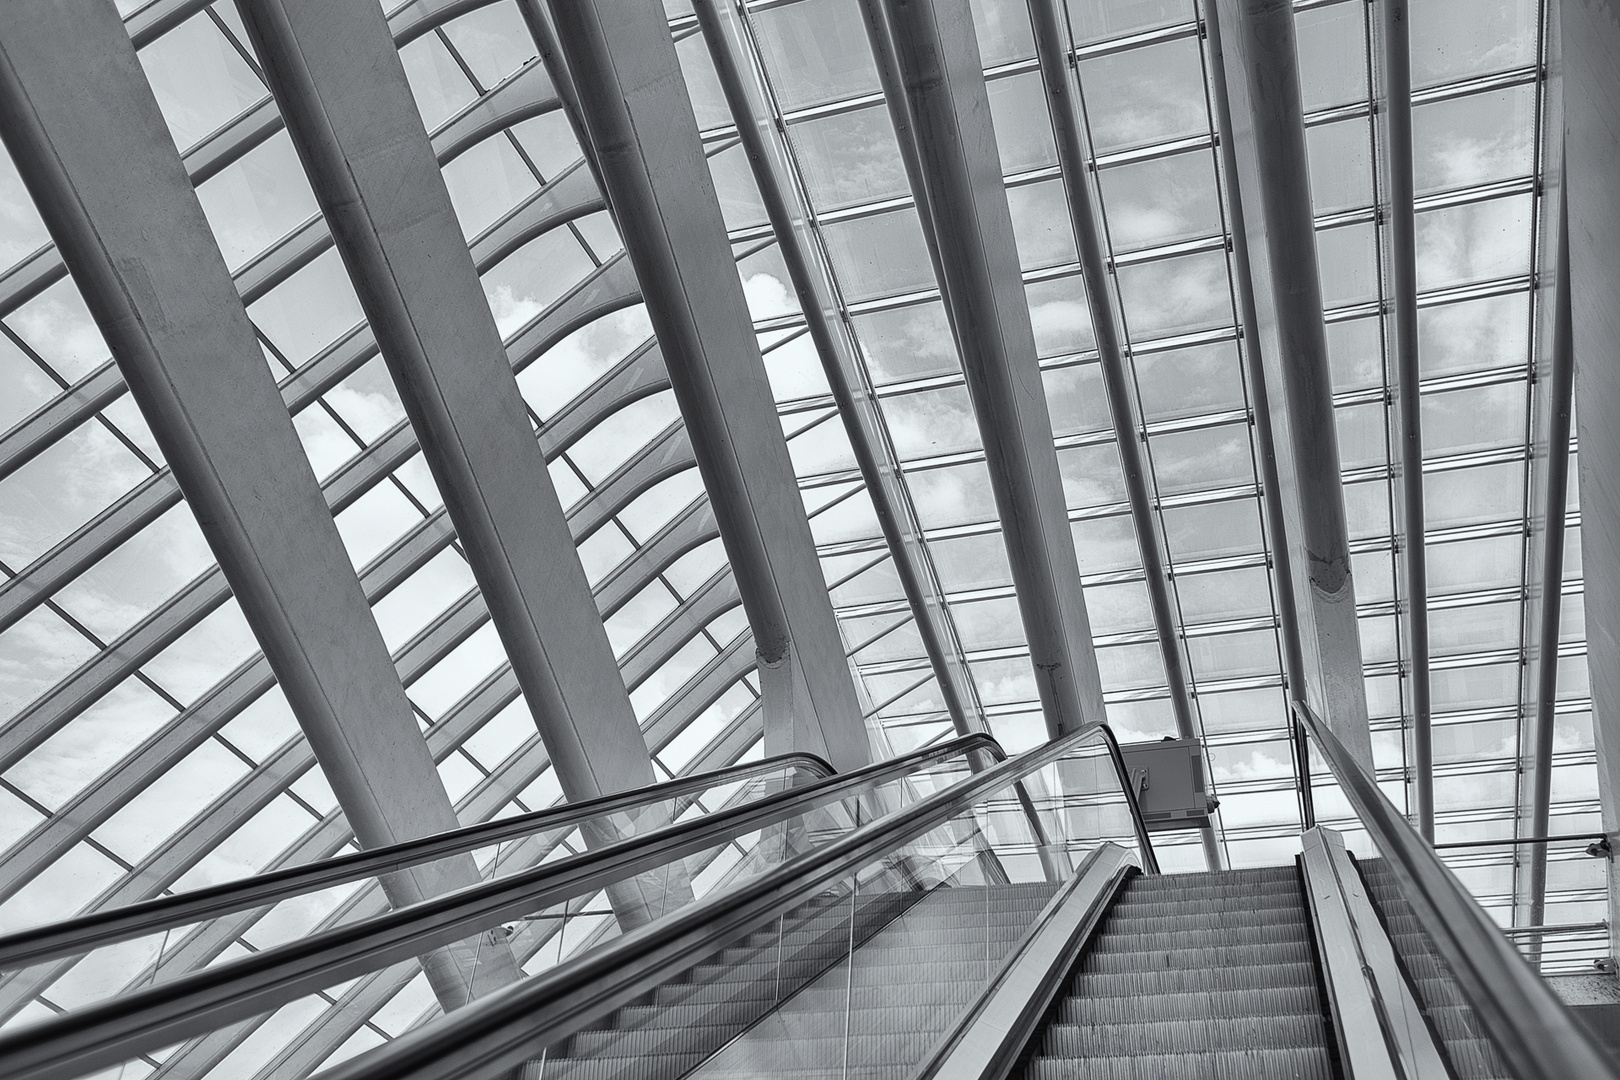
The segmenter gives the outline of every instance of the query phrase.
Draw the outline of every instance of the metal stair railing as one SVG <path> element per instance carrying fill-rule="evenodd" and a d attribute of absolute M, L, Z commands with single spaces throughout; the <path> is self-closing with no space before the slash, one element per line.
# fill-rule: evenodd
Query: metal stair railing
<path fill-rule="evenodd" d="M 444 1080 L 494 1077 L 565 1038 L 737 940 L 783 916 L 817 894 L 1004 791 L 1013 803 L 1021 801 L 1013 789 L 1038 770 L 1063 759 L 1098 737 L 1102 737 L 1132 823 L 1144 869 L 1156 874 L 1159 868 L 1115 738 L 1105 724 L 1096 723 L 982 771 L 725 892 L 715 894 L 558 967 L 495 992 L 442 1019 L 319 1074 L 317 1080 Z"/>
<path fill-rule="evenodd" d="M 159 933 L 354 881 L 367 879 L 545 831 L 574 828 L 592 819 L 698 794 L 707 789 L 797 769 L 823 779 L 836 774 L 831 765 L 817 755 L 794 753 L 671 780 L 662 784 L 481 823 L 388 846 L 289 867 L 248 878 L 144 901 L 0 936 L 0 970 L 9 970 L 83 953 L 107 945 Z"/>
<path fill-rule="evenodd" d="M 1364 828 L 1384 858 L 1404 899 L 1411 907 L 1506 1063 L 1521 1080 L 1620 1080 L 1620 1069 L 1543 979 L 1537 975 L 1507 937 L 1388 798 L 1342 742 L 1306 704 L 1293 702 L 1293 722 L 1314 742 Z M 1301 789 L 1309 791 L 1311 784 L 1308 755 L 1299 753 Z"/>
<path fill-rule="evenodd" d="M 0 1037 L 0 1075 L 12 1080 L 74 1077 L 265 1012 L 315 991 L 419 955 L 535 911 L 584 896 L 767 827 L 879 789 L 942 762 L 962 757 L 972 769 L 981 757 L 1005 759 L 998 743 L 986 734 L 974 733 L 802 788 L 793 789 L 616 842 L 350 924 L 340 926 L 54 1017 Z M 489 838 L 481 835 L 474 846 L 488 846 Z"/>

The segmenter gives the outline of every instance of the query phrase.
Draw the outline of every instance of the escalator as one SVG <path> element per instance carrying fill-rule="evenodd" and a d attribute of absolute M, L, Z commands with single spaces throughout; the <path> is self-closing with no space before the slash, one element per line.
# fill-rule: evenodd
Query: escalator
<path fill-rule="evenodd" d="M 1081 1076 L 1103 1080 L 1148 1078 L 1248 1076 L 1329 1080 L 1335 1074 L 1311 939 L 1307 900 L 1294 867 L 1133 878 L 1112 906 L 1023 1069 L 1028 1080 L 1053 1080 Z"/>
<path fill-rule="evenodd" d="M 1312 825 L 1292 866 L 1162 875 L 1117 745 L 1104 725 L 1092 725 L 1008 761 L 982 735 L 840 777 L 776 779 L 749 793 L 731 785 L 727 806 L 696 818 L 651 795 L 632 808 L 646 830 L 446 896 L 310 937 L 0 1037 L 0 1074 L 31 1080 L 82 1075 L 149 1048 L 161 1048 L 478 932 L 499 933 L 526 975 L 382 1045 L 316 1072 L 318 1080 L 684 1080 L 740 1080 L 745 1077 L 857 1080 L 1190 1080 L 1196 1078 L 1327 1080 L 1620 1080 L 1620 1071 L 1327 731 L 1306 714 L 1300 719 L 1356 816 L 1354 834 Z M 648 918 L 629 921 L 602 904 L 632 885 L 663 889 Z M 551 962 L 524 942 L 558 942 L 568 932 L 577 945 Z M 0 938 L 0 955 L 39 956 L 16 943 Z M 548 822 L 577 829 L 585 806 Z"/>

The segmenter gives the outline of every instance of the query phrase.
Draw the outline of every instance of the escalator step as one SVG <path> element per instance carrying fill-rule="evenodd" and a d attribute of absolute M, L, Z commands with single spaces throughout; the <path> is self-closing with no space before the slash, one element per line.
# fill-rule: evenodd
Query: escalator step
<path fill-rule="evenodd" d="M 1043 1038 L 1042 1053 L 1050 1057 L 1094 1059 L 1108 1057 L 1165 1054 L 1201 1054 L 1257 1048 L 1276 1049 L 1322 1048 L 1326 1034 L 1319 1015 L 1267 1016 L 1253 1015 L 1215 1019 L 1182 1018 L 1153 1022 L 1092 1025 L 1053 1024 Z"/>
<path fill-rule="evenodd" d="M 1210 949 L 1247 948 L 1260 945 L 1307 944 L 1309 940 L 1307 926 L 1302 921 L 1271 926 L 1239 926 L 1145 933 L 1128 926 L 1110 927 L 1110 932 L 1100 936 L 1094 947 L 1092 955 L 1105 955 L 1165 951 L 1169 952 Z"/>
<path fill-rule="evenodd" d="M 1032 1061 L 1026 1074 L 1027 1080 L 1334 1080 L 1326 1053 L 1318 1048 L 1256 1049 L 1197 1055 L 1155 1054 L 1125 1057 L 1090 1058 L 1085 1060 L 1040 1058 Z"/>
<path fill-rule="evenodd" d="M 1086 996 L 1121 997 L 1218 991 L 1236 991 L 1270 987 L 1303 987 L 1317 984 L 1314 963 L 1306 961 L 1253 967 L 1232 967 L 1210 970 L 1134 970 L 1104 973 L 1082 971 L 1076 978 L 1076 988 L 1085 990 Z"/>
<path fill-rule="evenodd" d="M 1129 973 L 1147 970 L 1163 971 L 1178 970 L 1206 971 L 1222 968 L 1244 969 L 1290 963 L 1310 963 L 1313 959 L 1311 945 L 1306 941 L 1272 943 L 1262 941 L 1243 945 L 1227 945 L 1171 950 L 1147 950 L 1124 953 L 1097 952 L 1087 958 L 1084 971 L 1100 973 Z"/>
<path fill-rule="evenodd" d="M 1072 1024 L 1100 1024 L 1146 1022 L 1165 1020 L 1306 1014 L 1317 1008 L 1318 995 L 1313 981 L 1294 986 L 1255 988 L 1240 992 L 1213 992 L 1169 993 L 1132 997 L 1073 996 L 1062 1001 L 1058 1022 Z"/>

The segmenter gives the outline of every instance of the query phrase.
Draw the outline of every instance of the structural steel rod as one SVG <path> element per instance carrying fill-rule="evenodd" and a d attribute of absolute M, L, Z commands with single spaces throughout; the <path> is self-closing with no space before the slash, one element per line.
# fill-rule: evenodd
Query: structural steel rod
<path fill-rule="evenodd" d="M 1381 125 L 1384 232 L 1391 357 L 1396 378 L 1394 387 L 1402 579 L 1405 593 L 1402 606 L 1412 729 L 1412 763 L 1415 818 L 1420 834 L 1432 842 L 1434 830 L 1430 665 L 1421 418 L 1421 375 L 1418 328 L 1409 24 L 1409 0 L 1383 0 L 1374 46 L 1382 105 L 1375 118 Z"/>
<path fill-rule="evenodd" d="M 1536 635 L 1528 675 L 1534 678 L 1530 701 L 1533 707 L 1530 768 L 1531 790 L 1530 837 L 1546 837 L 1549 833 L 1560 632 L 1562 624 L 1562 592 L 1574 369 L 1567 204 L 1560 200 L 1555 278 L 1552 295 L 1551 349 L 1540 388 L 1545 397 L 1540 415 L 1547 420 L 1539 546 L 1540 564 L 1532 567 L 1538 578 L 1531 591 L 1539 596 L 1539 621 L 1531 628 Z M 1541 926 L 1545 921 L 1548 847 L 1542 842 L 1530 847 L 1528 882 L 1528 926 Z"/>
<path fill-rule="evenodd" d="M 542 0 L 522 0 L 521 9 L 577 125 L 642 286 L 648 313 L 664 351 L 669 374 L 755 638 L 764 698 L 767 754 L 801 750 L 819 754 L 844 771 L 870 760 L 869 743 L 852 677 L 706 160 L 695 117 L 663 7 L 657 0 L 599 0 L 542 5 Z"/>
<path fill-rule="evenodd" d="M 1252 407 L 1264 511 L 1287 689 L 1290 700 L 1304 702 L 1305 675 L 1299 624 L 1293 586 L 1292 560 L 1264 364 L 1258 345 L 1258 321 L 1242 198 L 1237 183 L 1238 170 L 1224 60 L 1220 20 L 1212 4 L 1203 8 L 1209 47 L 1210 75 L 1222 173 L 1226 178 L 1228 228 L 1232 239 L 1232 264 L 1240 325 L 1241 351 Z M 1290 721 L 1302 826 L 1314 827 L 1314 806 L 1307 766 L 1309 750 L 1304 729 Z"/>
<path fill-rule="evenodd" d="M 1248 270 L 1258 284 L 1251 290 L 1256 320 L 1244 328 L 1249 349 L 1259 352 L 1268 391 L 1286 539 L 1296 553 L 1290 567 L 1299 631 L 1304 697 L 1371 771 L 1371 744 L 1320 289 L 1292 7 L 1288 0 L 1218 0 L 1207 21 L 1221 20 L 1223 81 L 1230 104 L 1221 141 L 1231 143 L 1235 171 L 1228 175 L 1229 190 L 1242 199 Z"/>
<path fill-rule="evenodd" d="M 944 299 L 977 419 L 1049 735 L 1055 738 L 1105 717 L 1100 680 L 1005 189 L 972 16 L 967 0 L 863 0 L 869 33 Z"/>
<path fill-rule="evenodd" d="M 1059 164 L 1083 273 L 1089 309 L 1148 595 L 1180 737 L 1193 738 L 1202 735 L 1194 716 L 1183 648 L 1165 566 L 1161 532 L 1154 513 L 1125 354 L 1123 322 L 1110 284 L 1098 210 L 1091 187 L 1090 157 L 1078 109 L 1078 86 L 1069 63 L 1069 37 L 1059 18 L 1055 0 L 1028 0 L 1036 49 L 1056 137 Z M 1222 864 L 1213 826 L 1206 821 L 1200 828 L 1209 865 L 1215 869 Z"/>
<path fill-rule="evenodd" d="M 841 313 L 832 282 L 812 234 L 806 206 L 794 182 L 780 132 L 753 70 L 743 71 L 748 48 L 747 31 L 730 0 L 695 0 L 694 7 L 801 309 L 825 373 L 920 636 L 955 728 L 962 734 L 986 728 L 975 687 L 930 560 L 901 470 Z"/>
<path fill-rule="evenodd" d="M 375 6 L 300 0 L 242 0 L 240 7 L 271 87 L 395 383 L 567 797 L 573 802 L 651 784 L 654 775 L 646 746 L 524 403 L 384 17 Z"/>
<path fill-rule="evenodd" d="M 377 847 L 458 826 L 454 812 L 363 592 L 128 35 L 112 6 L 28 0 L 0 7 L 0 133 L 154 434 L 362 847 Z M 508 982 L 517 972 L 502 945 L 460 942 L 423 959 L 436 994 L 447 1010 L 463 1003 L 480 987 Z M 408 904 L 479 880 L 474 862 L 464 857 L 390 876 L 384 886 L 394 904 Z"/>

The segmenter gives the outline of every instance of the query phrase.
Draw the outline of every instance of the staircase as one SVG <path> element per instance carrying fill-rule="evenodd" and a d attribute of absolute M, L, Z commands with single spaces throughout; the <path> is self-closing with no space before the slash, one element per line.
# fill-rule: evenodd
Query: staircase
<path fill-rule="evenodd" d="M 1458 1080 L 1507 1080 L 1509 1074 L 1494 1047 L 1484 1034 L 1474 1010 L 1466 1003 L 1453 975 L 1438 954 L 1407 902 L 1400 895 L 1392 873 L 1382 859 L 1357 860 L 1367 891 L 1384 922 L 1394 950 L 1403 965 L 1419 1001 L 1452 1064 Z"/>
<path fill-rule="evenodd" d="M 1299 873 L 1290 867 L 1132 878 L 1107 916 L 1022 1074 L 1028 1080 L 1331 1080 L 1335 1076 Z"/>

